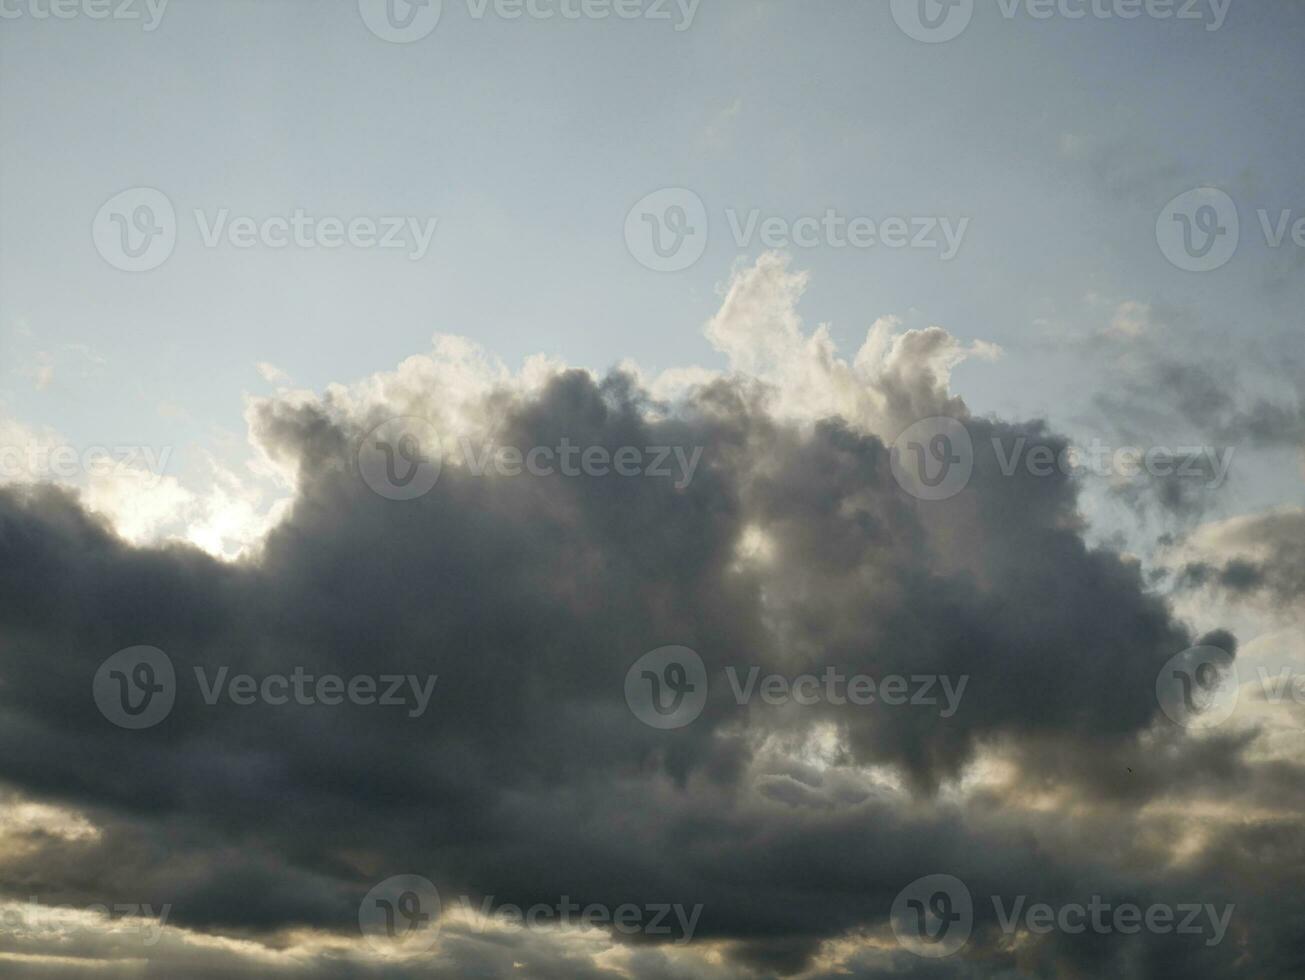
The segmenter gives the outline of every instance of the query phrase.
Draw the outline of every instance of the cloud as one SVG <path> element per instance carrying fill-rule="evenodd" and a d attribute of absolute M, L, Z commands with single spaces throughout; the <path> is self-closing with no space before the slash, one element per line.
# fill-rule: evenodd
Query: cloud
<path fill-rule="evenodd" d="M 1287 506 L 1259 514 L 1246 515 L 1202 526 L 1175 551 L 1170 561 L 1176 569 L 1179 587 L 1188 589 L 1211 588 L 1235 598 L 1262 600 L 1284 613 L 1298 610 L 1305 593 L 1305 508 Z"/>
<path fill-rule="evenodd" d="M 1133 356 L 1140 366 L 1121 385 L 1123 394 L 1098 395 L 1097 404 L 1122 430 L 1162 422 L 1182 424 L 1223 445 L 1248 443 L 1261 448 L 1305 446 L 1305 414 L 1301 411 L 1305 392 L 1297 383 L 1293 390 L 1247 400 L 1239 398 L 1237 379 L 1228 367 L 1151 352 L 1136 352 Z"/>
<path fill-rule="evenodd" d="M 266 381 L 278 386 L 287 386 L 293 382 L 290 376 L 283 370 L 268 362 L 257 362 L 256 369 L 261 377 Z"/>
<path fill-rule="evenodd" d="M 1154 694 L 1159 667 L 1196 638 L 1146 586 L 1137 563 L 1087 544 L 1072 479 L 1003 473 L 992 443 L 1065 446 L 1044 424 L 974 417 L 947 384 L 952 366 L 989 348 L 879 320 L 852 361 L 841 359 L 823 328 L 807 334 L 796 310 L 807 279 L 770 255 L 735 274 L 707 331 L 730 367 L 646 383 L 627 370 L 600 375 L 539 358 L 513 373 L 466 342 L 446 337 L 393 372 L 316 393 L 287 391 L 248 403 L 251 437 L 294 496 L 257 548 L 230 562 L 181 543 L 134 546 L 68 490 L 32 484 L 0 489 L 0 780 L 91 832 L 76 838 L 27 830 L 0 853 L 0 878 L 13 897 L 73 908 L 114 899 L 170 907 L 169 948 L 149 958 L 191 977 L 261 961 L 289 976 L 372 976 L 387 966 L 358 940 L 358 903 L 380 879 L 420 873 L 447 895 L 506 903 L 670 903 L 703 909 L 692 944 L 606 933 L 476 932 L 452 914 L 430 960 L 390 965 L 417 975 L 559 976 L 986 975 L 1106 971 L 1147 976 L 1165 962 L 1185 976 L 1289 976 L 1294 934 L 1286 881 L 1253 882 L 1265 856 L 1297 853 L 1300 821 L 1267 813 L 1257 827 L 1266 852 L 1226 852 L 1229 817 L 1209 817 L 1194 843 L 1174 804 L 1221 800 L 1232 786 L 1265 795 L 1274 782 L 1248 755 L 1254 734 L 1190 739 L 1161 716 Z M 1237 918 L 1235 937 L 1215 949 L 1179 936 L 1009 938 L 998 930 L 990 895 L 1086 901 L 1093 892 L 1137 900 L 1286 902 L 1282 914 Z M 702 448 L 701 465 L 686 486 L 664 479 L 481 474 L 451 447 L 466 439 L 519 447 L 555 447 L 564 439 L 577 446 Z M 419 716 L 377 705 L 207 704 L 195 675 L 438 674 L 430 710 Z M 911 705 L 737 703 L 725 671 L 967 677 L 969 686 L 953 717 Z M 887 913 L 904 884 L 942 869 L 967 880 L 977 899 L 975 938 L 951 963 L 930 971 L 893 943 Z M 975 446 L 974 476 L 954 498 L 929 503 L 906 494 L 892 474 L 889 444 L 911 422 L 944 412 L 966 421 Z M 157 726 L 133 732 L 107 723 L 90 695 L 97 668 L 111 653 L 139 643 L 165 650 L 178 675 L 175 707 Z M 701 717 L 674 732 L 644 726 L 624 702 L 625 671 L 646 651 L 676 643 L 698 651 L 711 681 Z M 395 501 L 373 491 L 358 472 L 358 448 L 380 421 L 413 414 L 431 421 L 446 447 L 438 480 L 424 497 Z M 75 953 L 119 968 L 97 940 Z"/>

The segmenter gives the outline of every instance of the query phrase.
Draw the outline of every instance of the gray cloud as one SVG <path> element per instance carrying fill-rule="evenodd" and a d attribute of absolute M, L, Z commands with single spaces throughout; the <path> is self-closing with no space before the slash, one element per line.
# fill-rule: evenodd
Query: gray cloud
<path fill-rule="evenodd" d="M 533 395 L 496 393 L 484 410 L 508 445 L 702 445 L 704 462 L 687 488 L 652 479 L 477 476 L 448 465 L 430 495 L 401 503 L 374 494 L 352 469 L 353 452 L 372 420 L 353 422 L 323 404 L 263 402 L 252 420 L 267 453 L 298 472 L 298 497 L 256 556 L 227 565 L 183 546 L 131 548 L 65 493 L 42 487 L 0 491 L 0 778 L 31 796 L 85 812 L 102 831 L 96 841 L 34 840 L 2 858 L 8 891 L 71 906 L 115 895 L 171 907 L 174 926 L 276 946 L 294 929 L 356 932 L 357 903 L 374 883 L 394 873 L 423 873 L 447 895 L 494 896 L 498 902 L 662 902 L 704 906 L 694 943 L 723 944 L 722 971 L 760 977 L 818 968 L 827 940 L 883 931 L 894 894 L 912 879 L 944 868 L 966 880 L 979 900 L 975 938 L 954 964 L 933 970 L 899 952 L 864 969 L 913 976 L 999 976 L 1014 970 L 1222 976 L 1246 953 L 1240 941 L 1212 950 L 1178 937 L 1050 937 L 1012 951 L 995 930 L 989 895 L 1030 894 L 1070 901 L 1086 887 L 1139 900 L 1226 899 L 1256 858 L 1178 876 L 1142 841 L 1128 854 L 1104 855 L 1134 806 L 1186 792 L 1218 792 L 1251 773 L 1241 741 L 1190 743 L 1171 731 L 1157 743 L 1156 671 L 1193 639 L 1127 560 L 1084 544 L 1072 480 L 1001 474 L 992 442 L 1065 445 L 1043 427 L 967 418 L 978 454 L 969 487 L 947 502 L 918 502 L 894 482 L 884 442 L 836 417 L 805 426 L 771 414 L 763 389 L 739 379 L 708 382 L 675 406 L 658 407 L 630 376 L 563 372 Z M 728 666 L 793 674 L 833 665 L 848 673 L 969 675 L 970 685 L 955 717 L 904 708 L 738 706 L 720 681 L 694 725 L 667 733 L 639 724 L 621 697 L 625 670 L 644 651 L 669 643 L 692 646 L 718 681 Z M 381 708 L 205 705 L 188 677 L 223 664 L 235 672 L 438 673 L 432 710 L 418 719 Z M 154 729 L 127 732 L 106 723 L 88 694 L 97 665 L 114 650 L 143 642 L 167 651 L 182 678 L 174 711 Z M 523 961 L 539 976 L 605 976 L 602 968 L 521 937 L 508 949 L 450 930 L 438 955 L 412 975 L 506 975 Z M 1016 764 L 1016 781 L 960 807 L 948 796 L 983 751 L 1002 751 Z M 1258 976 L 1287 975 L 1282 919 L 1238 923 L 1256 938 Z M 1068 831 L 1017 801 L 1053 789 L 1094 807 Z M 928 370 L 888 379 L 893 404 L 927 408 L 938 381 Z M 641 976 L 673 975 L 684 966 L 647 940 L 630 950 Z M 836 754 L 815 766 L 794 760 L 824 730 L 836 733 Z M 312 976 L 370 976 L 364 964 L 310 966 Z M 767 558 L 740 559 L 750 528 L 765 534 Z M 866 766 L 897 774 L 905 789 L 885 793 Z M 1168 764 L 1146 754 L 1167 742 Z"/>

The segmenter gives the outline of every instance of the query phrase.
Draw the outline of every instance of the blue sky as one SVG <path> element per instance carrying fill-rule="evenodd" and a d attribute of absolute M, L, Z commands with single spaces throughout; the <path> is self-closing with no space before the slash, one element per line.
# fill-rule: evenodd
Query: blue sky
<path fill-rule="evenodd" d="M 997 344 L 1002 356 L 961 363 L 952 383 L 974 414 L 1044 420 L 1076 441 L 1178 446 L 1216 441 L 1208 423 L 1136 402 L 1170 363 L 1223 374 L 1240 409 L 1299 396 L 1304 249 L 1290 233 L 1305 213 L 1298 172 L 1305 140 L 1300 42 L 1305 18 L 1296 5 L 1192 3 L 1186 19 L 1032 16 L 1036 3 L 977 4 L 963 33 L 944 43 L 921 43 L 899 27 L 890 4 L 863 2 L 665 4 L 666 19 L 508 18 L 466 2 L 446 2 L 434 31 L 410 43 L 389 43 L 368 28 L 360 4 L 175 0 L 135 20 L 41 17 L 45 0 L 10 0 L 0 37 L 0 412 L 21 426 L 47 426 L 71 446 L 132 444 L 170 451 L 166 471 L 194 493 L 213 482 L 211 460 L 249 480 L 244 398 L 287 386 L 318 391 L 390 370 L 442 333 L 464 336 L 513 369 L 536 353 L 600 371 L 630 360 L 647 373 L 726 363 L 703 335 L 732 276 L 773 245 L 756 230 L 743 241 L 734 229 L 822 218 L 947 222 L 955 249 L 779 244 L 810 282 L 797 309 L 809 331 L 822 324 L 849 358 L 879 317 L 897 317 L 902 329 L 939 325 L 961 341 Z M 314 220 L 393 217 L 432 236 L 421 250 L 206 245 L 205 229 L 222 221 L 288 219 L 298 211 Z M 1164 256 L 1155 228 L 1167 201 L 1205 185 L 1225 191 L 1240 215 L 1240 245 L 1227 263 L 1209 272 L 1184 272 Z M 123 272 L 100 256 L 92 232 L 98 213 L 135 187 L 159 190 L 175 208 L 177 237 L 168 261 L 147 272 Z M 707 244 L 694 263 L 671 273 L 648 269 L 626 245 L 626 218 L 638 200 L 669 187 L 690 190 L 703 205 Z M 1212 510 L 1223 517 L 1301 500 L 1299 450 L 1284 441 L 1243 446 Z M 1087 495 L 1097 535 L 1124 535 L 1136 551 L 1172 528 L 1146 526 Z M 1064 10 L 1122 10 L 1121 5 L 1062 2 Z M 1258 211 L 1284 240 L 1268 248 Z"/>
<path fill-rule="evenodd" d="M 889 313 L 1002 345 L 1004 362 L 964 369 L 959 382 L 973 408 L 1070 420 L 1096 372 L 1047 351 L 1041 319 L 1082 335 L 1102 322 L 1083 297 L 1172 308 L 1191 342 L 1274 364 L 1299 338 L 1301 250 L 1243 246 L 1236 262 L 1208 277 L 1182 273 L 1163 261 L 1153 238 L 1154 217 L 1173 194 L 1207 182 L 1233 191 L 1247 220 L 1256 208 L 1305 208 L 1299 189 L 1302 65 L 1285 42 L 1264 53 L 1265 39 L 1301 38 L 1302 16 L 1293 6 L 1234 3 L 1218 32 L 1199 22 L 1005 17 L 983 4 L 959 39 L 934 46 L 905 37 L 883 3 L 703 3 L 686 31 L 669 22 L 472 19 L 465 4 L 449 3 L 430 37 L 400 46 L 372 36 L 354 5 L 172 1 L 154 32 L 130 21 L 12 19 L 3 25 L 0 348 L 4 404 L 18 417 L 46 420 L 74 439 L 102 440 L 128 429 L 139 438 L 183 443 L 240 428 L 238 390 L 260 386 L 252 364 L 266 360 L 312 388 L 390 367 L 443 331 L 469 336 L 510 363 L 539 350 L 601 369 L 628 357 L 652 369 L 715 360 L 700 334 L 735 259 L 762 251 L 730 241 L 725 208 L 779 215 L 948 215 L 971 219 L 963 250 L 951 263 L 909 250 L 795 249 L 795 261 L 814 276 L 802 313 L 854 348 L 872 319 Z M 392 253 L 203 249 L 191 210 L 266 217 L 301 207 L 317 215 L 397 214 L 439 218 L 433 249 L 418 263 Z M 122 274 L 99 259 L 86 230 L 103 201 L 134 185 L 163 189 L 184 219 L 176 254 L 150 274 Z M 707 253 L 687 272 L 657 275 L 633 262 L 620 237 L 626 210 L 644 193 L 668 185 L 696 190 L 715 225 Z M 35 392 L 21 374 L 43 350 L 58 361 L 51 387 Z M 103 363 L 78 363 L 83 348 Z"/>
<path fill-rule="evenodd" d="M 635 16 L 511 16 L 514 0 L 0 0 L 0 913 L 34 880 L 57 943 L 0 932 L 4 969 L 126 977 L 135 953 L 87 909 L 109 897 L 162 909 L 153 968 L 199 980 L 279 967 L 289 976 L 775 976 L 1138 975 L 1160 961 L 1191 977 L 1298 973 L 1305 716 L 1305 321 L 1305 4 L 1280 0 L 528 0 L 532 11 L 624 9 Z M 1239 906 L 1227 944 L 998 936 L 988 896 L 1079 899 L 1082 881 L 1116 895 Z M 698 945 L 628 944 L 603 931 L 517 933 L 472 914 L 480 896 L 529 903 L 545 891 L 707 906 Z M 282 678 L 304 667 L 349 677 L 365 666 L 430 675 L 420 719 L 346 705 L 196 699 L 189 668 Z M 942 718 L 882 706 L 730 701 L 721 671 L 773 675 L 962 675 L 970 693 Z M 560 436 L 633 452 L 643 481 L 512 472 L 453 458 L 421 472 L 428 435 L 484 448 L 515 438 L 549 450 Z M 448 917 L 435 960 L 403 961 L 354 914 L 401 872 L 474 900 Z M 932 973 L 902 938 L 893 904 L 944 869 L 983 898 L 968 949 Z M 1074 480 L 1002 463 L 1016 447 L 1056 448 L 1133 447 L 1195 466 L 1191 473 L 1075 472 Z M 1242 699 L 1207 739 L 1166 678 L 1199 679 L 1194 651 L 1211 650 Z M 76 498 L 9 486 L 36 476 L 10 464 L 56 446 L 73 449 Z M 682 727 L 642 687 L 690 676 L 707 681 Z M 170 684 L 150 725 L 113 719 L 114 695 L 130 720 L 129 667 L 145 708 Z M 1256 697 L 1259 670 L 1302 681 L 1291 699 Z M 92 446 L 133 451 L 106 474 L 87 460 Z M 683 481 L 651 479 L 663 448 Z M 602 379 L 620 364 L 639 376 L 631 390 Z"/>

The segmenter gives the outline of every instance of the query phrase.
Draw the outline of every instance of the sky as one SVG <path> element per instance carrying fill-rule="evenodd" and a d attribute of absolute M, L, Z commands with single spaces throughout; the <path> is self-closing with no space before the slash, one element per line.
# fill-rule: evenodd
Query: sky
<path fill-rule="evenodd" d="M 15 977 L 152 976 L 919 977 L 1300 975 L 1300 892 L 1305 563 L 1305 100 L 1305 7 L 1272 0 L 336 0 L 0 0 L 0 743 L 0 964 Z M 1204 932 L 1035 929 L 1008 908 L 1088 906 L 1092 899 L 1214 910 Z M 302 703 L 294 672 L 370 678 L 336 703 Z M 849 677 L 906 679 L 906 703 L 847 703 Z M 613 909 L 662 904 L 679 934 L 616 927 Z M 557 924 L 564 897 L 608 910 L 598 925 Z M 483 911 L 545 904 L 547 927 Z"/>

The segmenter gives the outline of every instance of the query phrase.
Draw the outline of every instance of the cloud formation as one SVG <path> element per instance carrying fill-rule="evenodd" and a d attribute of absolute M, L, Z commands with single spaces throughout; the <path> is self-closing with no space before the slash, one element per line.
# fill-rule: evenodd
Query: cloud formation
<path fill-rule="evenodd" d="M 507 976 L 521 963 L 531 976 L 1013 975 L 1288 976 L 1299 959 L 1299 881 L 1284 871 L 1302 852 L 1298 766 L 1255 761 L 1253 731 L 1191 736 L 1164 718 L 1154 692 L 1161 665 L 1198 640 L 1126 556 L 1087 544 L 1073 479 L 1002 470 L 995 445 L 1066 446 L 1043 422 L 973 417 L 947 381 L 959 360 L 995 349 L 880 319 L 852 361 L 841 359 L 825 329 L 807 334 L 796 310 L 807 279 L 771 254 L 737 272 L 706 332 L 730 366 L 645 379 L 625 367 L 600 376 L 539 357 L 515 374 L 456 338 L 380 377 L 318 393 L 287 391 L 249 403 L 251 438 L 294 490 L 281 520 L 246 557 L 227 563 L 185 544 L 133 545 L 69 491 L 36 484 L 0 488 L 0 779 L 17 794 L 9 806 L 47 806 L 79 834 L 24 826 L 0 849 L 0 879 L 11 899 L 73 909 L 117 901 L 170 910 L 163 941 L 146 954 L 160 975 L 215 976 L 254 965 L 289 976 Z M 478 930 L 448 907 L 438 947 L 425 958 L 386 960 L 358 940 L 358 904 L 376 883 L 396 873 L 426 876 L 443 894 L 521 906 L 559 902 L 702 906 L 692 944 L 607 930 Z M 1227 937 L 1215 947 L 1187 935 L 1004 934 L 992 898 L 1236 904 Z M 674 447 L 703 450 L 693 480 L 479 474 L 450 445 Z M 965 694 L 951 718 L 915 705 L 737 703 L 726 677 L 755 668 L 765 675 L 966 676 Z M 438 675 L 430 707 L 418 717 L 383 705 L 208 702 L 196 676 L 231 675 Z M 965 880 L 975 899 L 973 938 L 948 961 L 921 961 L 894 943 L 888 912 L 904 885 L 941 870 Z M 135 732 L 109 724 L 91 696 L 96 671 L 110 653 L 142 643 L 164 651 L 177 671 L 176 704 L 159 724 Z M 627 669 L 646 651 L 676 643 L 699 653 L 711 685 L 700 717 L 671 732 L 640 723 L 622 696 Z M 950 500 L 922 501 L 893 477 L 890 446 L 908 425 L 936 415 L 960 419 L 974 440 L 974 475 Z M 387 500 L 359 476 L 357 459 L 370 431 L 395 416 L 427 419 L 445 446 L 438 481 L 417 500 Z M 123 976 L 104 924 L 82 926 L 51 967 L 49 943 L 8 934 L 0 954 L 14 975 Z M 1246 813 L 1225 809 L 1228 792 L 1245 793 Z"/>

